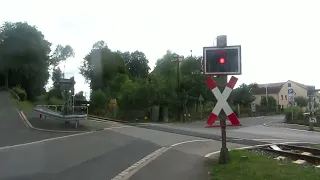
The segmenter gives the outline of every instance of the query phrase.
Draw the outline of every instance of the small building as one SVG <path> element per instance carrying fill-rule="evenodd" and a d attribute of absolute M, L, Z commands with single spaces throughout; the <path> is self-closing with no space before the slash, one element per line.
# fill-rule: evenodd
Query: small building
<path fill-rule="evenodd" d="M 265 95 L 271 96 L 278 102 L 276 103 L 282 107 L 280 108 L 285 108 L 289 106 L 289 96 L 288 89 L 293 89 L 294 93 L 294 97 L 301 96 L 307 98 L 308 98 L 307 92 L 310 90 L 315 89 L 315 86 L 306 85 L 289 80 L 286 82 L 273 83 L 263 84 L 258 84 L 258 88 L 253 88 L 252 91 L 256 99 L 255 98 L 255 103 L 260 106 L 261 99 L 267 96 Z M 315 102 L 319 103 L 319 98 L 317 98 Z"/>

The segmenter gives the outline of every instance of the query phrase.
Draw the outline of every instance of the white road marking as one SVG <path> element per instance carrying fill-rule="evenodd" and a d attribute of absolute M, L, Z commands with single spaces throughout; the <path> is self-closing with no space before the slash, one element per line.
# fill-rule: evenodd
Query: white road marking
<path fill-rule="evenodd" d="M 132 175 L 140 169 L 142 168 L 162 154 L 164 153 L 172 147 L 163 147 L 157 150 L 145 157 L 140 160 L 116 176 L 117 177 L 112 178 L 112 180 L 125 180 L 129 179 Z"/>
<path fill-rule="evenodd" d="M 92 133 L 94 132 L 86 132 L 84 133 L 74 134 L 70 135 L 57 137 L 53 138 L 50 138 L 38 141 L 35 141 L 27 143 L 20 144 L 9 146 L 0 147 L 0 150 L 8 149 L 18 147 L 25 146 L 29 145 L 36 144 L 49 141 L 61 139 L 70 137 L 82 135 Z"/>
<path fill-rule="evenodd" d="M 23 118 L 19 110 L 17 108 L 17 111 L 21 119 L 26 126 L 29 127 L 25 120 Z"/>
<path fill-rule="evenodd" d="M 203 140 L 199 139 L 197 140 L 184 141 L 182 142 L 176 143 L 171 145 L 170 147 L 174 147 L 180 145 L 188 143 L 197 142 L 214 141 L 215 140 L 207 139 L 201 139 Z"/>
<path fill-rule="evenodd" d="M 235 150 L 241 150 L 253 148 L 257 147 L 268 146 L 280 144 L 290 144 L 303 143 L 316 144 L 318 143 L 304 142 L 284 142 L 282 143 L 276 143 L 266 144 L 260 145 L 248 146 L 232 149 Z M 214 152 L 208 153 L 208 154 L 204 156 L 207 158 L 208 158 L 213 155 L 216 154 L 220 153 L 220 151 L 216 151 Z"/>
<path fill-rule="evenodd" d="M 8 146 L 0 147 L 0 150 L 8 149 L 18 147 L 30 145 L 44 142 L 56 140 L 67 138 L 75 136 L 83 135 L 92 133 L 97 132 L 102 132 L 100 131 L 89 131 L 91 132 L 86 132 L 75 134 L 63 136 L 52 138 L 44 139 L 39 141 L 35 141 L 27 143 L 12 145 L 13 146 Z M 113 127 L 102 129 L 104 130 L 120 128 L 133 127 L 131 126 L 120 126 L 118 127 Z"/>
<path fill-rule="evenodd" d="M 313 133 L 320 134 L 320 132 L 316 131 L 303 130 L 290 128 L 286 127 L 279 127 L 270 125 L 268 125 L 273 123 L 274 122 L 270 122 L 268 123 L 264 123 L 263 126 L 271 128 L 280 128 L 287 129 L 293 131 L 308 132 Z M 300 126 L 304 126 L 302 125 L 297 125 Z"/>
<path fill-rule="evenodd" d="M 258 141 L 279 141 L 284 140 L 288 141 L 288 139 L 284 139 L 278 138 L 280 139 L 253 139 L 251 140 Z"/>

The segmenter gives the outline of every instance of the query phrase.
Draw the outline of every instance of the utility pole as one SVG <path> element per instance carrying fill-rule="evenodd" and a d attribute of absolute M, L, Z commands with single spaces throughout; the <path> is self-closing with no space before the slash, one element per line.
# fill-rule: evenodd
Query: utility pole
<path fill-rule="evenodd" d="M 266 107 L 268 107 L 268 86 L 266 85 L 265 89 L 266 87 Z"/>
<path fill-rule="evenodd" d="M 309 98 L 309 107 L 310 111 L 309 126 L 309 131 L 314 131 L 313 123 L 315 122 L 313 122 L 314 118 L 314 114 L 315 110 L 314 107 L 315 101 L 315 97 L 312 95 L 310 95 Z M 315 120 L 316 122 L 316 119 Z"/>
<path fill-rule="evenodd" d="M 222 111 L 219 116 L 221 129 L 221 138 L 222 146 L 220 151 L 219 162 L 221 164 L 225 164 L 228 162 L 229 158 L 229 154 L 227 146 L 226 135 L 226 121 L 227 117 L 224 111 Z M 218 88 L 219 88 L 222 93 L 223 91 L 226 86 L 227 82 L 228 82 L 227 75 L 219 75 L 216 80 Z M 223 48 L 227 46 L 227 36 L 225 35 L 219 35 L 221 36 L 217 36 L 217 47 L 219 47 Z"/>
<path fill-rule="evenodd" d="M 180 118 L 181 112 L 181 105 L 180 90 L 180 63 L 183 59 L 185 57 L 177 55 L 176 57 L 177 59 L 177 94 L 178 98 L 177 113 L 177 120 L 180 121 L 181 117 Z"/>

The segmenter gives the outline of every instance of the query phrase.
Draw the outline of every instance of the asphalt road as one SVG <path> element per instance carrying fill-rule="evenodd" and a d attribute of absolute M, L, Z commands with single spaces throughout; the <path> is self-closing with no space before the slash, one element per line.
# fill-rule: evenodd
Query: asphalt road
<path fill-rule="evenodd" d="M 204 165 L 204 157 L 206 154 L 220 149 L 220 141 L 211 141 L 199 138 L 151 130 L 143 128 L 124 126 L 121 128 L 110 129 L 98 132 L 94 132 L 63 138 L 43 141 L 25 145 L 6 148 L 0 148 L 0 180 L 17 180 L 21 179 L 34 180 L 70 180 L 74 179 L 81 180 L 86 180 L 91 179 L 100 180 L 111 179 L 144 157 L 150 154 L 161 147 L 169 147 L 170 149 L 146 166 L 139 170 L 137 176 L 132 178 L 144 179 L 148 180 L 152 169 L 153 176 L 157 175 L 159 179 L 162 173 L 166 174 L 167 179 L 183 179 L 188 174 L 196 179 L 206 179 L 207 175 L 207 169 Z M 200 140 L 205 142 L 191 142 L 171 147 L 172 144 L 194 140 Z M 229 148 L 242 146 L 237 144 L 229 144 Z M 179 171 L 174 171 L 177 164 L 179 164 Z M 193 166 L 193 172 L 189 171 Z"/>
<path fill-rule="evenodd" d="M 219 128 L 211 129 L 204 128 L 202 122 L 191 123 L 187 124 L 143 124 L 142 127 L 119 125 L 102 131 L 79 134 L 72 133 L 73 136 L 63 137 L 58 136 L 72 135 L 69 133 L 59 133 L 38 131 L 27 128 L 21 119 L 17 111 L 8 98 L 8 94 L 4 92 L 0 92 L 0 98 L 1 102 L 0 109 L 0 179 L 7 180 L 29 179 L 36 180 L 59 180 L 70 179 L 85 180 L 89 179 L 102 180 L 113 178 L 129 167 L 158 149 L 164 147 L 168 149 L 167 151 L 145 166 L 140 168 L 130 179 L 172 179 L 176 180 L 183 179 L 208 179 L 208 169 L 205 165 L 205 155 L 214 151 L 219 151 L 221 146 Z M 262 123 L 278 121 L 282 117 L 276 117 L 273 119 L 252 119 L 242 120 L 243 127 L 237 128 L 228 128 L 228 148 L 240 147 L 244 145 L 252 145 L 265 144 L 267 140 L 262 143 L 261 139 L 271 139 L 289 137 L 292 139 L 298 139 L 302 137 L 319 141 L 314 135 L 306 133 L 305 134 L 288 131 L 287 132 L 280 128 L 268 128 L 261 125 Z M 29 144 L 15 145 L 28 142 L 34 142 Z"/>
<path fill-rule="evenodd" d="M 130 126 L 119 125 L 107 130 L 80 134 L 70 133 L 62 133 L 48 132 L 33 130 L 25 125 L 18 112 L 10 100 L 6 92 L 0 92 L 0 98 L 1 102 L 0 109 L 0 180 L 44 180 L 48 179 L 53 180 L 73 179 L 82 180 L 92 179 L 99 180 L 111 179 L 141 159 L 145 157 L 161 147 L 169 147 L 170 149 L 158 158 L 154 165 L 153 162 L 141 169 L 138 175 L 140 179 L 149 179 L 150 167 L 166 168 L 168 179 L 180 179 L 185 177 L 185 175 L 190 173 L 190 167 L 194 167 L 192 176 L 196 179 L 207 179 L 207 170 L 202 164 L 205 155 L 210 152 L 219 150 L 220 142 L 216 141 L 205 142 L 208 140 L 202 138 L 169 133 L 165 132 Z M 195 143 L 189 146 L 171 147 L 172 144 L 202 139 L 204 142 Z M 164 165 L 164 163 L 171 160 L 177 161 L 181 164 L 179 172 L 171 170 L 175 168 L 175 164 Z M 228 144 L 234 147 L 242 146 L 237 144 Z M 162 171 L 154 170 L 154 175 L 158 174 Z"/>
<path fill-rule="evenodd" d="M 272 143 L 277 142 L 297 142 L 295 141 L 303 142 L 320 143 L 319 132 L 312 132 L 306 131 L 292 130 L 284 128 L 280 128 L 268 127 L 263 126 L 264 123 L 275 122 L 279 122 L 283 121 L 283 116 L 266 116 L 262 118 L 250 118 L 240 119 L 243 126 L 237 127 L 227 127 L 227 131 L 228 141 L 230 142 L 248 145 L 252 145 L 263 144 L 264 142 L 268 142 Z M 144 129 L 145 128 L 163 131 L 191 136 L 214 139 L 215 140 L 220 140 L 221 135 L 221 131 L 219 127 L 209 128 L 204 128 L 205 121 L 197 121 L 199 122 L 194 122 L 182 124 L 165 124 L 145 123 Z"/>
<path fill-rule="evenodd" d="M 20 116 L 17 109 L 14 105 L 12 101 L 10 100 L 9 95 L 6 91 L 0 91 L 0 147 L 4 146 L 8 146 L 18 144 L 31 142 L 61 136 L 69 135 L 72 133 L 59 133 L 43 132 L 31 130 L 30 128 L 27 128 Z"/>

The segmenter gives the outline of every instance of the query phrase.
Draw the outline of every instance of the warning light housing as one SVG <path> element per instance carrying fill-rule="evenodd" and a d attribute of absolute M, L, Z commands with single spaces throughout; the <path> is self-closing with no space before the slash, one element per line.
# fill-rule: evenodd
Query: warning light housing
<path fill-rule="evenodd" d="M 224 48 L 212 47 L 204 47 L 203 50 L 203 73 L 206 75 L 241 75 L 242 72 L 241 67 L 241 46 L 228 46 Z"/>

